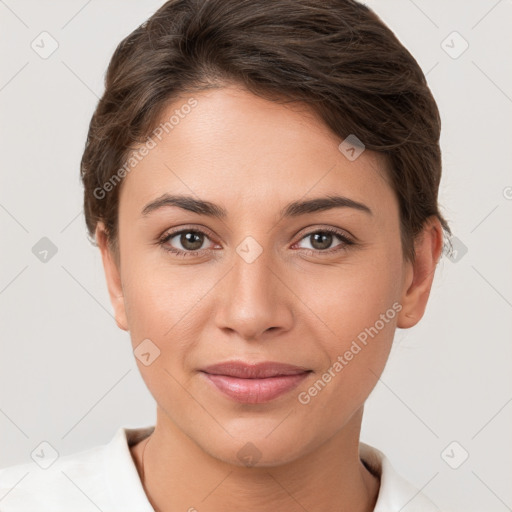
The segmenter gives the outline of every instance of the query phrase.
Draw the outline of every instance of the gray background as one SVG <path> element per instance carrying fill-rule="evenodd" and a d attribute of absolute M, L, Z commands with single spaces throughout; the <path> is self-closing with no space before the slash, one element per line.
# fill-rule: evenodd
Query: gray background
<path fill-rule="evenodd" d="M 43 440 L 63 455 L 108 442 L 119 425 L 138 426 L 155 423 L 155 405 L 138 372 L 127 333 L 115 327 L 98 250 L 86 240 L 79 167 L 90 117 L 103 88 L 104 71 L 116 44 L 163 3 L 159 1 L 81 0 L 0 0 L 0 66 L 1 172 L 0 205 L 1 245 L 0 284 L 0 467 L 26 461 Z M 367 3 L 393 30 L 423 68 L 441 111 L 444 173 L 439 201 L 458 241 L 457 258 L 444 257 L 439 265 L 426 314 L 420 324 L 409 330 L 397 330 L 394 347 L 385 372 L 367 403 L 361 439 L 384 450 L 396 469 L 443 508 L 462 512 L 511 510 L 512 403 L 511 341 L 512 321 L 511 250 L 512 216 L 512 137 L 511 0 L 375 0 Z M 41 241 L 46 236 L 58 250 L 40 262 Z M 52 40 L 42 32 L 46 30 L 59 45 L 53 54 L 43 59 L 37 51 L 50 51 Z M 466 40 L 470 47 L 459 55 Z"/>

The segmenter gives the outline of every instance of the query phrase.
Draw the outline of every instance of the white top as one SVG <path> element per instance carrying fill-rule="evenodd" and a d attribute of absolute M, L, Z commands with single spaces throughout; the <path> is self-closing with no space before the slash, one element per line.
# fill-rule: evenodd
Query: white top
<path fill-rule="evenodd" d="M 0 512 L 113 512 L 155 512 L 146 495 L 130 452 L 129 447 L 148 436 L 153 431 L 154 426 L 137 428 L 120 427 L 108 444 L 97 446 L 74 454 L 58 457 L 52 462 L 55 455 L 50 445 L 41 445 L 32 455 L 37 462 L 23 463 L 0 469 Z M 439 512 L 438 508 L 420 492 L 396 473 L 389 461 L 382 452 L 364 443 L 360 443 L 360 456 L 367 467 L 380 476 L 380 488 L 374 512 Z"/>

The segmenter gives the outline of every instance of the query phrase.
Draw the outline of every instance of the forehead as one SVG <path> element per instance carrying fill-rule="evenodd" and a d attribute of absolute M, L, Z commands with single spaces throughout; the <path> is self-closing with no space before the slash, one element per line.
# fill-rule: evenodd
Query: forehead
<path fill-rule="evenodd" d="M 253 210 L 260 208 L 262 204 L 275 206 L 304 197 L 336 192 L 377 207 L 393 208 L 394 194 L 386 179 L 385 162 L 382 156 L 366 149 L 356 160 L 349 160 L 339 149 L 340 140 L 305 104 L 281 104 L 264 99 L 238 87 L 226 87 L 183 96 L 169 104 L 162 114 L 161 121 L 151 136 L 151 148 L 125 177 L 121 192 L 120 209 L 142 209 L 147 202 L 165 193 L 196 195 L 219 204 L 231 204 Z"/>

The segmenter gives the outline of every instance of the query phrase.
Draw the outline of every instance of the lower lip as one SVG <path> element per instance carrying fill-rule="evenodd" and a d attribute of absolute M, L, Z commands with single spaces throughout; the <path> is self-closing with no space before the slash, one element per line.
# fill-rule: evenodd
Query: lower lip
<path fill-rule="evenodd" d="M 250 379 L 239 378 L 223 375 L 217 375 L 202 373 L 216 386 L 219 391 L 238 402 L 251 404 L 264 403 L 272 400 L 290 391 L 306 378 L 309 372 L 291 375 L 285 375 L 267 378 L 259 378 Z"/>

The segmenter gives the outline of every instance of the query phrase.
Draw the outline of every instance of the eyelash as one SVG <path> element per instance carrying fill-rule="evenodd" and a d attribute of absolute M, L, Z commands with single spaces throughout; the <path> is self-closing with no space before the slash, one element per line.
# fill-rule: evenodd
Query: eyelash
<path fill-rule="evenodd" d="M 309 255 L 330 254 L 345 250 L 350 246 L 355 245 L 354 241 L 347 237 L 344 233 L 337 229 L 333 228 L 322 228 L 306 234 L 299 240 L 299 242 L 308 237 L 320 233 L 330 233 L 336 235 L 341 240 L 342 244 L 338 245 L 333 248 L 324 250 L 302 249 L 304 251 Z M 205 231 L 198 229 L 182 229 L 182 230 L 166 233 L 156 242 L 166 251 L 174 254 L 179 257 L 199 256 L 202 252 L 211 250 L 209 249 L 202 249 L 194 251 L 183 251 L 167 245 L 167 242 L 176 236 L 185 233 L 192 233 L 205 235 L 208 238 L 210 238 Z"/>

